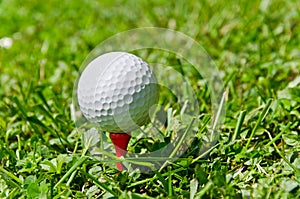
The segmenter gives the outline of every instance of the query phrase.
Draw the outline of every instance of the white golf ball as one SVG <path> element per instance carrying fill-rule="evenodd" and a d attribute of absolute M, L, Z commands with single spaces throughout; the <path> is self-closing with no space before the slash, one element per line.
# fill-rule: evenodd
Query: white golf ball
<path fill-rule="evenodd" d="M 154 74 L 146 62 L 145 62 L 140 58 L 132 54 L 124 52 L 111 52 L 102 55 L 96 58 L 88 64 L 82 73 L 78 81 L 77 94 L 79 106 L 85 118 L 91 122 L 99 124 L 99 126 L 103 131 L 123 133 L 124 132 L 129 132 L 145 124 L 149 121 L 149 109 L 158 102 L 158 88 L 156 79 Z"/>

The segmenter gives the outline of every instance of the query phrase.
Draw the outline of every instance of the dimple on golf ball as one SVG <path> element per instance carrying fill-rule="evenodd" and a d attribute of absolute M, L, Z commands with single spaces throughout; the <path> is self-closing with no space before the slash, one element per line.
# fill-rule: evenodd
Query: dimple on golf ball
<path fill-rule="evenodd" d="M 83 114 L 88 121 L 99 124 L 100 129 L 104 131 L 119 133 L 125 132 L 129 132 L 145 124 L 150 121 L 149 111 L 153 105 L 157 104 L 158 98 L 158 88 L 156 79 L 154 74 L 146 62 L 145 62 L 140 58 L 132 54 L 124 52 L 111 52 L 102 55 L 96 58 L 89 63 L 83 71 L 78 81 L 77 94 L 79 106 Z"/>

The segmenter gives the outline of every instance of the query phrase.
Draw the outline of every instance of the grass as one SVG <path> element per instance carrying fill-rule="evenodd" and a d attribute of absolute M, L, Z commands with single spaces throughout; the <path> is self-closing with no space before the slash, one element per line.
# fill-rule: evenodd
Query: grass
<path fill-rule="evenodd" d="M 16 0 L 0 0 L 0 169 L 0 198 L 108 198 L 112 196 L 122 198 L 300 198 L 300 192 L 300 65 L 300 5 L 298 1 L 237 1 L 226 2 L 214 1 L 173 1 L 144 1 L 137 3 L 133 1 L 50 1 L 46 3 L 38 1 L 23 2 Z M 150 26 L 165 27 L 180 31 L 196 39 L 210 54 L 223 76 L 224 87 L 228 93 L 226 97 L 226 116 L 217 144 L 207 154 L 200 157 L 192 149 L 180 159 L 154 173 L 120 172 L 104 163 L 93 159 L 78 135 L 74 133 L 75 125 L 71 118 L 70 106 L 72 98 L 73 83 L 77 77 L 80 65 L 90 51 L 99 43 L 111 35 L 134 28 Z M 201 145 L 201 132 L 206 132 L 211 115 L 209 92 L 197 77 L 190 75 L 192 86 L 197 89 L 197 97 L 199 101 L 199 114 L 201 129 L 196 136 Z M 137 151 L 144 149 L 153 150 L 166 143 L 167 139 L 135 139 L 128 150 Z M 184 64 L 178 64 L 174 56 L 161 53 L 161 58 L 149 50 L 149 61 L 164 60 L 181 68 L 186 68 Z M 164 109 L 178 106 L 171 93 L 164 93 Z M 4 40 L 13 42 L 11 46 L 3 47 Z"/>

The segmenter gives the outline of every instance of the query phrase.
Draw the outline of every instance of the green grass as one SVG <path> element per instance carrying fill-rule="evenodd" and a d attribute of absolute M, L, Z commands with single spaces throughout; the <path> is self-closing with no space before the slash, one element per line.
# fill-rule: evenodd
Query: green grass
<path fill-rule="evenodd" d="M 161 1 L 115 1 L 32 1 L 0 0 L 0 39 L 7 37 L 13 39 L 11 48 L 0 48 L 0 198 L 98 198 L 114 196 L 121 198 L 300 198 L 300 49 L 300 1 L 248 1 L 238 0 L 227 2 L 215 1 Z M 80 65 L 87 55 L 97 44 L 116 33 L 138 27 L 150 26 L 164 27 L 180 31 L 196 39 L 209 53 L 223 75 L 224 87 L 228 93 L 226 97 L 226 116 L 217 145 L 204 156 L 200 157 L 192 150 L 180 159 L 154 173 L 142 174 L 138 172 L 119 172 L 105 163 L 94 160 L 86 149 L 79 136 L 75 133 L 75 125 L 71 118 L 70 105 L 72 101 L 73 83 L 77 77 Z M 192 87 L 198 90 L 200 124 L 204 133 L 211 115 L 209 91 L 191 74 Z M 137 151 L 144 148 L 150 150 L 164 144 L 164 140 L 155 139 L 142 141 L 130 146 L 128 150 Z M 179 64 L 173 56 L 161 53 L 162 57 L 154 56 L 149 50 L 151 61 L 164 59 L 168 62 L 183 68 L 184 64 Z M 178 108 L 171 94 L 165 93 L 164 108 L 173 107 Z"/>

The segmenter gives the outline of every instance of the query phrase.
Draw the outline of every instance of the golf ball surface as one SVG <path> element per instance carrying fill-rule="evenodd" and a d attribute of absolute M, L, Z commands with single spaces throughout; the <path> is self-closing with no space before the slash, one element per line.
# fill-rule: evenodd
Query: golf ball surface
<path fill-rule="evenodd" d="M 146 62 L 145 62 L 140 58 L 132 54 L 124 52 L 111 52 L 102 55 L 96 58 L 89 63 L 83 71 L 78 81 L 77 94 L 79 106 L 83 114 L 88 121 L 98 124 L 101 130 L 105 131 L 118 133 L 129 132 L 145 124 L 150 121 L 149 111 L 151 107 L 157 103 L 158 99 L 158 85 L 154 74 Z"/>

